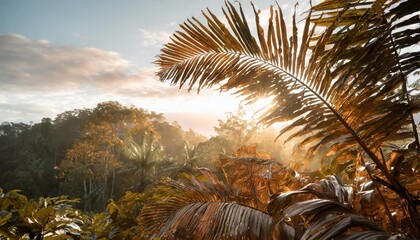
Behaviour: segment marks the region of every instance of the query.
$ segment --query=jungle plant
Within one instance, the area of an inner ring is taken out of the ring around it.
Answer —
[[[160,194],[158,200],[154,203],[147,204],[143,209],[139,218],[139,222],[150,239],[156,238],[161,239],[237,239],[241,237],[248,237],[252,239],[268,239],[270,232],[266,230],[269,229],[273,223],[271,218],[267,213],[251,207],[252,200],[233,193],[230,189],[217,179],[212,173],[205,169],[201,169],[199,175],[184,174],[180,182],[169,179],[161,181],[153,190],[155,195]]]
[[[381,156],[381,149],[399,140],[413,139],[417,154],[412,161],[418,161],[420,146],[412,114],[419,110],[419,102],[411,99],[407,84],[409,76],[417,69],[420,55],[417,46],[419,38],[418,18],[419,6],[415,0],[363,1],[352,0],[340,2],[327,0],[311,8],[304,19],[305,25],[299,42],[296,13],[292,17],[292,33],[288,34],[281,6],[270,7],[270,15],[266,29],[262,27],[259,14],[252,3],[255,19],[256,38],[240,5],[238,9],[228,1],[223,11],[228,26],[211,11],[203,12],[208,26],[194,18],[180,25],[181,29],[174,34],[171,42],[165,45],[156,61],[160,68],[158,75],[162,81],[167,80],[182,87],[202,89],[219,85],[221,90],[234,90],[250,103],[261,97],[273,96],[272,107],[261,118],[261,123],[270,124],[281,121],[289,121],[287,126],[281,130],[280,135],[290,133],[288,140],[297,139],[300,147],[308,146],[307,157],[311,160],[318,152],[341,163],[350,160],[364,168],[375,185],[379,184],[402,200],[403,211],[409,221],[411,236],[420,236],[419,197],[408,190],[406,185],[391,172],[387,165],[388,155]],[[413,175],[418,176],[419,168],[415,166]],[[378,186],[377,191],[385,191]],[[387,208],[385,199],[382,204]]]
[[[143,203],[147,202],[150,197],[140,193],[126,192],[126,194],[117,201],[110,200],[107,207],[107,211],[95,214],[92,216],[85,215],[84,221],[85,223],[82,228],[83,232],[82,238],[87,239],[138,239],[143,236],[137,222],[137,218]]]
[[[146,203],[150,200],[154,200],[152,196],[139,193],[126,192],[124,196],[117,201],[110,200],[106,211],[94,214],[75,209],[72,206],[80,200],[76,199],[69,199],[65,196],[50,198],[41,198],[37,201],[29,199],[17,190],[12,190],[4,194],[0,188],[0,239],[109,239],[136,239],[143,236],[138,224],[137,218],[144,203]]]
[[[367,204],[366,199],[378,199],[370,195],[372,191],[358,192],[351,186],[342,185],[335,176],[330,176],[315,183],[304,184],[310,179],[301,176],[291,169],[272,160],[250,157],[221,157],[220,162],[221,168],[232,173],[227,175],[224,183],[206,169],[201,169],[198,175],[184,174],[179,182],[168,179],[160,182],[150,193],[156,196],[156,202],[149,202],[143,209],[139,218],[139,222],[145,233],[150,239],[265,239],[376,239],[381,238],[406,239],[402,236],[396,235],[392,236],[384,230],[381,226],[361,215],[361,211],[367,212],[376,210],[374,204]],[[267,193],[274,190],[279,193],[270,200]],[[235,168],[234,172],[228,170]]]
[[[392,236],[388,233],[377,224],[360,214],[360,210],[369,211],[376,207],[371,204],[366,204],[367,201],[373,201],[378,198],[372,197],[372,192],[357,191],[351,186],[342,185],[338,179],[334,176],[329,176],[316,183],[311,183],[298,190],[282,193],[273,200],[268,207],[268,211],[273,217],[276,224],[273,231],[273,239],[409,239],[401,235],[396,235]],[[364,199],[366,205],[361,204]]]
[[[43,239],[47,238],[56,239],[72,239],[81,236],[82,232],[81,227],[84,225],[82,213],[72,208],[73,204],[78,202],[78,199],[71,200],[64,196],[52,198],[40,198],[38,202],[33,200],[28,200],[26,196],[20,194],[18,190],[14,190],[4,193],[0,188],[0,240],[3,236],[8,239]]]

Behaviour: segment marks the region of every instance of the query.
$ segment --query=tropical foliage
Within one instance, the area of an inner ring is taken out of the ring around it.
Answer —
[[[362,216],[361,212],[372,212],[377,210],[376,199],[372,191],[357,191],[352,185],[344,185],[333,175],[319,181],[312,179],[308,176],[302,176],[289,168],[269,159],[263,159],[249,155],[237,157],[221,157],[220,162],[220,167],[224,172],[233,166],[236,170],[232,175],[227,175],[223,182],[206,169],[201,169],[197,175],[185,174],[181,181],[165,180],[156,185],[151,191],[155,195],[159,195],[155,202],[151,202],[144,207],[140,215],[139,222],[146,234],[151,238],[166,239],[282,239],[386,239],[392,236],[380,226],[383,219],[376,217],[377,223]],[[393,239],[405,239],[404,236],[395,235]],[[277,193],[269,195],[273,190]]]
[[[4,237],[8,239],[41,239],[47,237],[58,239],[65,239],[80,236],[81,232],[82,218],[81,213],[72,209],[72,204],[78,200],[70,200],[63,196],[55,198],[40,198],[38,202],[28,199],[17,191],[11,191],[5,194],[0,188],[0,240]]]
[[[195,18],[186,21],[162,50],[156,61],[160,68],[158,74],[161,80],[167,80],[182,87],[202,89],[219,85],[221,90],[234,90],[248,102],[255,102],[259,97],[273,96],[272,107],[260,119],[265,125],[287,120],[288,125],[280,131],[279,136],[289,133],[287,141],[298,139],[300,147],[307,147],[307,158],[312,159],[318,154],[338,168],[345,164],[348,174],[355,174],[356,165],[362,167],[382,200],[391,223],[394,217],[383,194],[398,196],[403,203],[402,210],[409,226],[410,235],[420,236],[419,200],[416,189],[412,193],[408,188],[412,185],[418,185],[418,162],[420,146],[413,114],[419,110],[419,102],[411,97],[407,86],[410,77],[418,69],[419,52],[417,47],[419,34],[418,21],[419,6],[414,0],[392,1],[324,1],[308,10],[301,33],[297,30],[296,12],[292,18],[290,35],[280,6],[270,8],[270,16],[265,29],[260,21],[259,12],[251,2],[255,15],[255,37],[241,6],[236,7],[228,1],[223,11],[226,22],[209,11],[203,13],[207,26]],[[414,157],[400,155],[400,162],[405,160],[412,172],[408,185],[393,173],[391,163],[396,161],[389,152],[396,153],[395,144],[408,139],[413,139]]]
[[[1,184],[8,192],[0,191],[0,238],[44,239],[355,239],[403,239],[420,237],[420,145],[413,115],[419,110],[420,103],[408,84],[416,78],[420,60],[418,23],[420,7],[415,0],[346,0],[340,1],[326,0],[307,9],[300,22],[297,18],[296,7],[289,25],[280,5],[270,7],[268,21],[263,23],[259,10],[251,3],[255,21],[249,20],[240,4],[225,2],[222,19],[210,11],[203,12],[204,22],[193,18],[180,25],[180,29],[162,49],[156,60],[161,80],[170,80],[172,84],[199,90],[219,86],[222,91],[234,90],[247,103],[252,103],[263,97],[273,99],[259,120],[260,125],[245,119],[245,112],[231,113],[215,127],[216,135],[208,139],[190,130],[185,132],[177,123],[168,123],[163,115],[132,107],[125,107],[116,102],[99,103],[96,108],[63,112],[55,120],[45,119],[35,125],[4,123],[0,126],[0,162]],[[270,125],[282,121],[282,128],[268,141],[269,132],[261,132],[261,125]],[[274,137],[294,146],[294,155],[287,153],[282,143],[273,143]],[[23,189],[33,201],[14,189]],[[44,198],[39,196],[58,196],[63,194],[70,195],[74,200],[65,196]]]
[[[0,177],[1,187],[8,191],[15,189],[21,189],[29,198],[36,199],[40,197],[66,195],[81,199],[79,206],[85,210],[104,211],[109,198],[117,199],[123,196],[126,191],[144,191],[146,187],[156,179],[170,175],[175,176],[179,166],[183,164],[182,157],[184,153],[184,146],[188,145],[193,148],[208,139],[192,130],[185,131],[177,124],[168,123],[163,115],[137,108],[123,106],[116,102],[98,103],[97,108],[69,111],[59,114],[54,121],[45,117],[42,122],[29,124],[4,122],[0,127]],[[202,155],[206,148],[201,148],[197,153]],[[176,141],[177,145],[171,143]]]
[[[370,56],[368,50],[369,44],[381,44],[375,48],[380,47],[389,51],[389,44],[365,32],[358,32],[364,39],[357,38],[352,42],[343,36],[354,37],[353,32],[339,29],[353,28],[354,23],[340,16],[350,16],[357,21],[358,17],[365,16],[382,24],[389,18],[401,18],[401,14],[409,15],[405,11],[407,3],[398,5],[400,9],[390,2],[376,3],[372,9],[369,3],[362,4],[363,8],[357,9],[356,13],[344,11],[358,2],[349,1],[339,6],[332,5],[339,9],[345,8],[335,16],[327,18],[328,13],[320,7],[329,3],[317,5],[309,12],[299,45],[295,17],[293,17],[293,31],[289,39],[281,9],[271,7],[267,33],[265,37],[256,9],[255,14],[258,41],[253,36],[247,21],[241,9],[236,9],[231,3],[227,3],[224,13],[229,24],[230,30],[214,15],[210,12],[203,14],[208,22],[208,28],[195,19],[186,21],[181,27],[183,31],[174,34],[173,41],[164,47],[156,62],[161,68],[158,74],[162,80],[170,79],[173,84],[187,85],[190,90],[194,85],[200,89],[221,83],[222,90],[235,89],[249,101],[255,101],[259,96],[274,95],[273,106],[262,118],[262,122],[269,124],[277,121],[294,120],[290,125],[282,130],[281,135],[296,127],[302,127],[288,138],[304,136],[301,145],[315,143],[309,150],[308,156],[313,156],[321,146],[333,149],[325,155],[340,154],[359,144],[374,161],[378,159],[373,155],[383,143],[414,136],[413,131],[409,132],[403,128],[412,112],[418,109],[417,102],[407,101],[405,95],[396,90],[407,82],[407,76],[416,69],[417,61],[404,61],[407,66],[399,70],[395,59],[379,66],[376,59],[381,56]],[[409,35],[393,51],[400,52],[408,46],[413,46],[418,42]],[[374,23],[366,25],[374,29],[369,31],[388,31],[382,34],[392,39],[392,34],[384,26],[369,26]],[[321,34],[315,34],[317,28],[309,27],[312,19],[316,26],[321,22],[325,29]],[[396,26],[403,29],[411,26],[414,22],[410,17],[409,21]],[[349,59],[361,62],[355,69],[366,72],[359,73],[352,69],[356,66]],[[390,6],[394,7],[389,16],[381,16]],[[313,11],[325,12],[322,18],[313,15]],[[383,54],[396,59],[395,53],[391,54],[387,52]],[[407,56],[414,57],[418,52],[410,52]],[[381,68],[379,73],[371,65]],[[364,52],[364,58],[359,57],[360,52]],[[327,24],[325,19],[329,20],[332,24]],[[395,70],[399,74],[395,78]],[[343,47],[339,44],[349,44]],[[362,26],[366,24],[356,22]],[[313,132],[317,134],[306,135]]]
[[[148,198],[146,195],[128,192],[118,201],[110,201],[105,212],[94,214],[87,213],[72,207],[79,199],[69,199],[65,196],[50,198],[41,198],[37,201],[29,200],[18,191],[14,190],[7,193],[0,192],[0,239],[114,239],[133,239],[142,236],[136,220],[142,205]]]

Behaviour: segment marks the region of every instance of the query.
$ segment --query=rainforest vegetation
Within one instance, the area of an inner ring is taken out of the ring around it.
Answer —
[[[302,13],[294,13],[292,19],[285,19],[280,3],[270,7],[268,22],[262,22],[259,11],[252,3],[246,6],[227,1],[223,9],[223,16],[217,16],[209,10],[203,11],[203,20],[193,18],[186,20],[163,48],[155,61],[160,79],[182,88],[199,91],[209,88],[235,92],[248,105],[262,98],[270,98],[271,102],[256,122],[245,119],[243,109],[229,114],[215,126],[215,135],[208,139],[191,130],[185,130],[175,123],[168,123],[163,115],[133,107],[125,107],[116,102],[99,103],[96,108],[70,111],[32,125],[3,123],[0,130],[0,156],[1,186],[4,190],[0,194],[0,237],[14,239],[252,239],[420,239],[420,141],[414,116],[420,109],[418,78],[420,59],[419,42],[420,36],[419,19],[420,5],[417,0],[324,0]],[[244,14],[242,7],[251,7],[254,13],[252,19]],[[263,129],[275,123],[281,123],[281,130]],[[293,150],[285,149],[286,144],[293,144]]]

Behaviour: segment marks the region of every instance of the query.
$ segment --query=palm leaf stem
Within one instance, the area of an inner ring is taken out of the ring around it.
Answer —
[[[379,149],[381,156],[384,166],[386,166],[386,161],[385,156],[383,152],[382,148],[379,148]]]
[[[415,139],[416,147],[418,153],[420,154],[420,142],[419,135],[417,129],[416,122],[415,124],[414,116],[412,111],[411,110],[409,114],[410,118],[411,124],[413,131]],[[402,85],[404,94],[408,103],[410,104],[411,103],[411,99],[408,93],[408,91],[406,81],[403,81]],[[400,64],[399,61],[398,64]]]
[[[391,185],[382,179],[378,177],[373,176],[374,180],[374,181],[378,182],[399,194],[399,195],[407,201],[407,207],[408,209],[403,208],[404,211],[408,211],[412,225],[414,226],[414,230],[417,237],[420,237],[420,215],[417,209],[417,206],[420,206],[420,202],[419,197],[413,195],[405,188],[401,191],[396,190],[393,185]]]

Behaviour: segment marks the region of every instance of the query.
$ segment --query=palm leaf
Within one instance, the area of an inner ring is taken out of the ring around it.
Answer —
[[[311,240],[318,239],[345,239],[357,236],[364,239],[407,239],[403,237],[393,236],[391,234],[387,233],[378,225],[366,218],[355,214],[347,205],[334,201],[322,199],[314,199],[297,203],[290,206],[284,210],[284,218],[277,224],[276,228],[287,219],[286,225],[288,223],[300,222],[298,225],[293,225],[295,229],[295,238]]]
[[[214,237],[220,239],[268,239],[272,222],[272,218],[266,213],[257,209],[250,207],[253,201],[238,195],[232,192],[227,188],[212,174],[207,170],[201,168],[201,174],[197,176],[185,174],[182,183],[171,180],[166,180],[160,183],[154,190],[154,195],[160,195],[157,201],[144,206],[139,217],[139,222],[149,236],[165,239],[208,239]]]
[[[379,239],[394,240],[406,240],[410,239],[402,236],[395,235],[393,236],[385,232],[371,231],[362,231],[364,232],[353,233],[350,235],[341,237],[340,239],[345,240],[375,240]]]
[[[216,202],[199,202],[192,203],[177,209],[169,215],[164,223],[159,226],[160,231],[150,237],[156,237],[160,239],[270,239],[270,229],[273,221],[269,215],[255,209],[234,203]]]
[[[381,238],[400,239],[396,236],[392,236],[386,232],[376,223],[360,215],[354,210],[353,205],[358,204],[357,208],[362,207],[364,213],[371,210],[361,202],[359,196],[355,202],[353,189],[342,185],[335,176],[330,176],[317,183],[312,183],[299,190],[283,193],[276,197],[269,205],[269,212],[274,218],[276,222],[273,232],[274,236],[283,236],[290,239],[344,239],[355,234],[361,238],[363,235],[366,239],[373,238],[371,239]],[[376,206],[370,206],[375,211],[378,204],[382,207],[382,203],[376,202]],[[363,194],[370,194],[372,191],[358,193],[358,195]],[[380,198],[371,196],[369,199],[378,199]],[[311,199],[314,195],[318,198]]]
[[[292,195],[307,195],[306,200],[315,196],[319,198],[331,200],[336,201],[343,204],[352,204],[353,200],[354,190],[351,186],[343,186],[338,180],[335,176],[328,176],[327,178],[323,179],[317,183],[310,183],[298,190],[290,191],[282,193],[270,202],[268,210],[271,213],[280,212],[289,204],[293,202]]]

